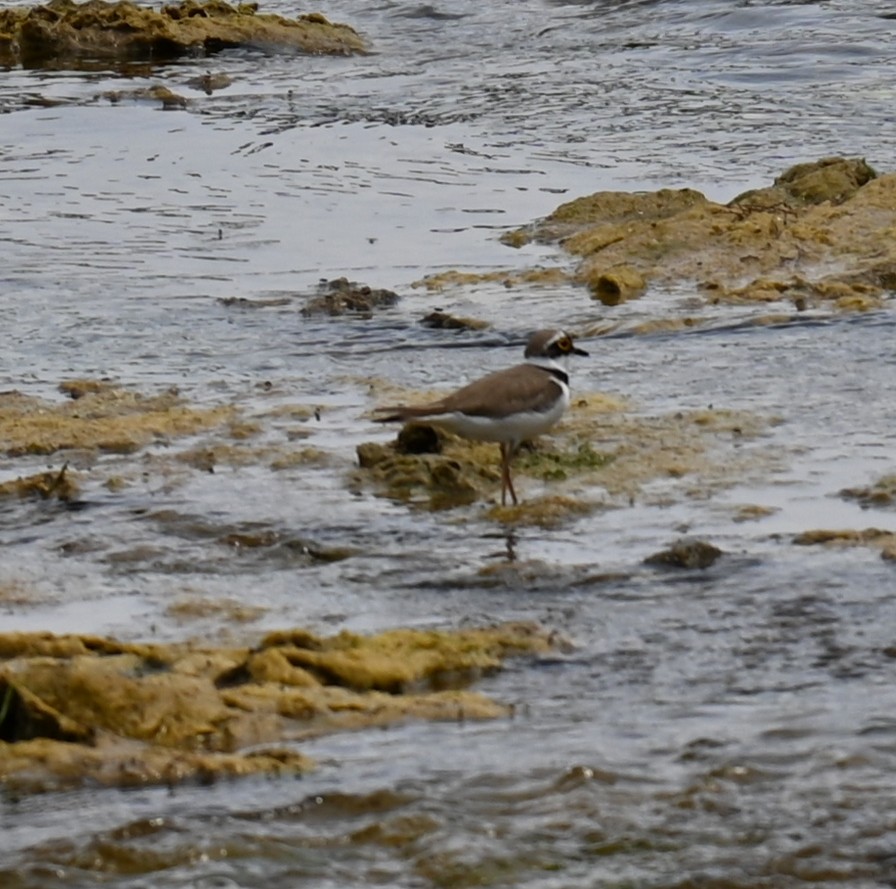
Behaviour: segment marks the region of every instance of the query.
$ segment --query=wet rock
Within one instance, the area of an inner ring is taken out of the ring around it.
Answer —
[[[509,289],[517,286],[534,285],[549,286],[566,283],[570,280],[570,274],[567,270],[557,267],[537,267],[528,269],[509,269],[484,272],[471,272],[452,270],[430,275],[411,285],[416,288],[422,287],[429,291],[438,292],[453,288],[496,283]]]
[[[403,426],[396,437],[395,448],[397,453],[404,454],[441,453],[443,448],[442,437],[434,427],[417,423],[410,423]]]
[[[771,187],[748,191],[734,198],[728,205],[734,207],[744,206],[752,208],[799,207],[825,203],[840,204],[850,198],[863,186],[878,176],[877,172],[863,159],[851,159],[832,157],[813,162],[795,165],[777,177]]]
[[[382,444],[373,442],[366,442],[358,445],[356,449],[359,465],[363,469],[373,469],[381,465],[386,461],[395,453],[395,449],[386,444]]]
[[[770,187],[745,193],[727,205],[716,204],[693,190],[628,193],[602,192],[564,204],[540,223],[516,233],[517,237],[559,242],[580,261],[574,277],[609,306],[638,294],[645,285],[695,282],[707,302],[757,303],[789,301],[797,312],[820,306],[843,311],[862,311],[878,307],[896,281],[896,241],[887,235],[896,227],[896,174],[879,175],[862,159],[830,158],[789,168]]]
[[[486,329],[489,325],[487,322],[475,319],[454,316],[437,309],[422,318],[420,323],[424,326],[435,329],[441,329],[458,330],[462,329],[471,330],[479,330]]]
[[[289,297],[278,297],[258,299],[253,299],[231,296],[233,297],[226,297],[218,298],[217,302],[224,307],[231,308],[251,309],[262,308],[279,307],[289,305],[291,301]]]
[[[271,470],[278,471],[301,466],[326,466],[332,459],[332,453],[313,447],[294,448],[290,441],[309,435],[305,430],[290,430],[287,434],[288,441],[282,444],[237,445],[215,441],[184,450],[172,456],[172,460],[185,464],[204,472],[214,473],[219,466],[240,467],[258,465],[267,465]]]
[[[521,526],[552,528],[561,526],[576,518],[592,513],[598,507],[594,502],[575,498],[554,495],[552,496],[534,497],[515,505],[504,506],[496,505],[489,509],[488,514],[490,518],[510,527]]]
[[[591,441],[585,441],[572,448],[560,449],[546,445],[537,448],[524,446],[515,459],[514,466],[531,476],[547,481],[563,480],[580,474],[601,471],[615,459],[613,453],[597,450]]]
[[[212,617],[216,620],[236,624],[247,624],[255,621],[264,615],[267,608],[231,598],[211,598],[186,594],[165,607],[165,613],[182,624],[189,620],[204,620]]]
[[[673,495],[658,488],[655,482],[690,477],[679,496],[708,497],[712,491],[729,487],[751,473],[764,474],[782,458],[766,448],[749,446],[775,419],[738,411],[711,409],[650,416],[628,411],[625,402],[606,394],[592,393],[573,397],[571,408],[561,423],[533,447],[523,446],[513,462],[513,476],[521,502],[517,507],[492,507],[487,515],[500,522],[549,526],[600,508],[627,504],[642,495],[643,486],[654,482],[649,502],[665,506]],[[444,434],[441,454],[402,454],[395,443],[366,442],[357,447],[359,470],[351,478],[352,487],[371,487],[376,494],[418,506],[443,508],[496,498],[500,477],[497,445],[487,442],[475,443]],[[548,497],[522,489],[519,479],[534,478],[552,487]],[[458,484],[458,489],[439,492],[434,486],[434,478]],[[434,477],[432,467],[440,461],[454,465]],[[736,451],[731,448],[732,441],[739,442]]]
[[[94,394],[106,392],[115,388],[114,384],[110,381],[106,380],[84,379],[74,379],[61,382],[58,387],[59,391],[67,395],[74,400],[81,398],[89,394]]]
[[[815,529],[802,532],[793,537],[793,544],[804,546],[832,544],[841,544],[850,545],[866,543],[877,540],[891,533],[874,527],[861,530],[851,529]]]
[[[366,482],[372,482],[379,495],[437,510],[454,508],[493,498],[500,478],[498,446],[492,443],[468,441],[421,424],[406,424],[393,443],[363,443],[357,447],[358,460]],[[560,480],[570,474],[605,463],[606,458],[593,454],[589,446],[581,446],[573,452],[547,450],[544,454],[529,444],[524,455],[517,458],[514,464],[515,476],[524,474],[548,480]],[[526,498],[516,507],[493,507],[488,514],[493,518],[513,524],[555,525],[563,518],[590,511],[594,506],[560,497]]]
[[[187,99],[183,96],[174,92],[168,87],[161,85],[156,85],[148,89],[148,96],[153,99],[161,102],[163,109],[183,109],[187,107]]]
[[[625,226],[637,227],[645,220],[657,221],[676,217],[696,207],[703,207],[709,202],[701,193],[691,189],[662,189],[655,192],[600,192],[562,204],[540,223],[529,229],[533,240],[549,242],[576,237],[575,245],[568,248],[575,253],[587,253],[607,246],[626,231]]]
[[[236,549],[249,549],[270,547],[280,542],[281,536],[278,532],[272,529],[260,529],[252,531],[231,532],[222,537],[220,542]]]
[[[699,540],[682,539],[674,543],[671,547],[647,557],[644,561],[647,565],[692,569],[705,569],[709,567],[723,554],[722,550],[707,542]]]
[[[733,520],[740,523],[750,521],[760,520],[781,511],[779,507],[772,507],[756,504],[746,504],[737,508],[733,516]]]
[[[443,454],[422,452],[408,453],[395,442],[391,444],[363,443],[357,446],[358,466],[365,471],[366,479],[373,482],[379,493],[392,499],[424,505],[436,510],[447,509],[472,503],[484,495],[483,481],[492,482],[499,477],[493,468],[478,465],[471,460],[456,457],[453,453]]]
[[[75,480],[65,464],[60,471],[48,471],[29,476],[0,484],[0,499],[12,496],[23,498],[56,499],[68,503],[77,501],[80,491],[78,484]]]
[[[896,476],[884,476],[870,486],[842,489],[839,495],[845,499],[857,501],[863,508],[869,508],[892,507],[896,501]]]
[[[160,102],[162,110],[176,110],[188,108],[188,100],[183,96],[172,91],[169,87],[160,84],[156,85],[125,90],[112,90],[101,93],[99,97],[115,105],[128,101],[137,103],[142,102]]]
[[[623,265],[615,268],[597,272],[595,277],[586,282],[593,297],[605,305],[614,306],[641,295],[645,289],[646,285],[644,278],[637,270]]]
[[[363,284],[352,282],[344,278],[322,281],[318,287],[318,294],[303,307],[302,314],[308,316],[323,314],[333,316],[354,314],[369,318],[374,310],[394,305],[400,299],[395,292],[384,289],[375,289]]]
[[[793,538],[793,544],[804,546],[823,545],[831,547],[862,546],[869,546],[879,550],[883,559],[890,561],[896,561],[896,533],[876,528],[857,529],[816,529],[802,532]]]
[[[222,72],[216,73],[206,72],[205,74],[191,78],[186,81],[186,85],[194,89],[202,91],[207,95],[211,95],[217,91],[229,87],[233,82],[232,78],[228,75]]]
[[[464,687],[485,674],[496,671],[507,656],[547,651],[550,646],[547,634],[535,624],[515,623],[493,628],[465,630],[452,633],[427,630],[396,629],[373,636],[361,636],[347,631],[323,640],[304,631],[271,633],[262,643],[261,650],[275,647],[282,653],[291,666],[301,668],[303,677],[309,673],[325,684],[334,684],[358,691],[375,690],[398,694],[414,691]]]
[[[248,46],[316,53],[344,54],[365,52],[365,46],[360,36],[349,26],[331,23],[318,13],[291,19],[269,14],[257,14],[253,3],[234,7],[220,0],[186,0],[154,10],[123,0],[116,2],[93,0],[80,4],[67,0],[51,0],[46,4],[28,8],[14,8],[0,11],[0,51],[29,67],[75,63],[80,59],[123,61],[143,60],[158,61],[198,53],[212,53],[227,48]]]
[[[505,558],[479,568],[470,575],[450,578],[450,588],[489,589],[524,590],[528,593],[543,591],[553,595],[562,591],[585,587],[592,589],[600,585],[621,583],[629,579],[629,575],[621,572],[595,572],[593,566],[560,564],[554,561],[517,558],[514,549],[515,538],[511,532],[508,538],[508,551]],[[556,640],[555,648],[568,653],[574,650],[566,640]]]
[[[156,439],[187,435],[219,425],[233,416],[233,408],[195,409],[186,404],[173,389],[151,396],[104,383],[93,386],[83,380],[73,384],[62,384],[74,398],[57,404],[15,392],[0,393],[0,450],[8,456],[31,454],[51,454],[58,451],[73,450],[132,453]]]
[[[368,637],[347,633],[322,638],[301,629],[269,634],[256,649],[216,648],[188,644],[156,645],[126,644],[105,638],[40,634],[0,634],[0,786],[20,792],[47,790],[91,781],[109,785],[169,784],[192,779],[208,780],[264,772],[302,772],[313,766],[301,753],[279,750],[277,744],[316,735],[410,719],[452,720],[506,716],[507,708],[467,689],[478,677],[499,670],[506,658],[551,650],[553,637],[533,624],[509,624],[494,627],[449,631],[399,629]]]

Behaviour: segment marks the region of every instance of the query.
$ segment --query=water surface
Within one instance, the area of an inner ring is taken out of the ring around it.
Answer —
[[[896,528],[893,512],[862,509],[837,493],[892,473],[895,315],[889,309],[857,318],[811,317],[767,328],[745,325],[747,310],[722,307],[704,332],[596,339],[573,375],[576,391],[618,393],[646,416],[717,406],[775,418],[760,439],[729,444],[767,457],[732,488],[688,497],[685,478],[556,529],[507,532],[474,507],[451,514],[418,514],[347,486],[357,443],[389,436],[366,419],[372,379],[432,390],[516,361],[527,330],[550,322],[584,330],[600,321],[659,317],[695,294],[658,292],[613,311],[571,288],[508,290],[496,283],[432,294],[411,284],[441,269],[483,270],[569,262],[546,247],[504,248],[499,234],[549,212],[561,201],[604,188],[698,187],[717,200],[766,183],[790,164],[836,154],[865,157],[884,171],[893,151],[893,16],[888,2],[655,2],[527,3],[332,3],[321,11],[362,29],[375,51],[364,58],[285,57],[245,50],[141,71],[5,71],[0,95],[0,228],[4,325],[0,387],[57,399],[61,379],[102,376],[151,394],[172,385],[198,405],[231,404],[263,420],[260,442],[282,442],[288,429],[269,418],[276,404],[319,407],[304,442],[327,452],[326,464],[273,471],[262,465],[187,472],[173,485],[157,471],[169,449],[163,441],[136,456],[107,455],[85,470],[84,509],[66,511],[26,502],[0,508],[0,582],[27,591],[24,600],[0,605],[1,628],[106,633],[131,639],[255,638],[266,629],[297,625],[323,632],[534,619],[557,629],[573,644],[553,657],[515,663],[480,687],[517,707],[515,719],[484,724],[412,725],[318,740],[302,746],[322,764],[311,778],[121,792],[92,790],[2,802],[2,883],[18,887],[451,886],[886,886],[894,883],[893,569],[875,550],[795,548],[792,535],[814,527]],[[400,292],[401,302],[369,319],[305,318],[299,311],[319,279],[343,276]],[[708,571],[659,573],[641,560],[684,533],[709,539],[727,553]],[[339,563],[309,560],[294,546],[243,552],[219,544],[223,533],[267,527],[288,540],[351,547],[357,554]],[[187,111],[162,111],[147,101],[104,102],[102,91],[163,83],[191,98]],[[489,320],[491,329],[468,335],[425,330],[416,321],[435,306]],[[0,481],[63,463],[56,456],[0,460]],[[208,97],[183,84],[207,69],[232,75],[233,86]],[[236,626],[211,605],[233,601],[259,606],[258,619]],[[145,478],[113,493],[101,481],[144,460]],[[223,306],[225,297],[286,300],[262,310]],[[773,510],[758,522],[735,521],[743,503]],[[208,614],[188,619],[174,604],[209,602]],[[22,101],[36,94],[72,103],[35,109]]]

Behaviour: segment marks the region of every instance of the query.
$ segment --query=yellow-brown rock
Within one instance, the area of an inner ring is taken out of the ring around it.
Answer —
[[[79,380],[69,400],[57,403],[11,391],[0,393],[0,451],[8,456],[31,454],[49,454],[70,449],[123,453],[132,453],[154,440],[190,434],[219,425],[233,416],[233,409],[226,407],[199,409],[188,406],[176,392],[168,390],[152,396],[109,385],[92,387]]]
[[[640,272],[626,265],[621,265],[614,268],[604,270],[595,269],[593,274],[586,282],[593,297],[608,306],[614,306],[641,295],[645,288],[646,283]]]
[[[877,177],[876,171],[863,159],[849,159],[834,157],[793,166],[777,177],[771,187],[745,192],[731,201],[730,206],[772,207],[776,206],[807,206],[827,202],[838,204],[852,197],[858,189]]]
[[[55,65],[85,59],[162,61],[185,54],[212,53],[225,48],[243,46],[296,50],[311,53],[345,54],[365,52],[363,39],[350,26],[332,23],[318,13],[287,19],[277,15],[256,13],[254,4],[229,5],[221,0],[189,0],[165,6],[159,11],[124,0],[117,2],[93,0],[80,4],[67,0],[50,0],[48,4],[0,10],[0,53],[30,67],[51,63]]]
[[[651,284],[696,286],[709,302],[756,302],[789,301],[799,311],[819,305],[843,311],[860,311],[880,306],[885,291],[896,288],[896,174],[879,175],[862,159],[829,158],[792,167],[777,178],[772,186],[742,194],[726,205],[718,204],[691,190],[632,193],[602,192],[564,204],[541,222],[514,235],[558,242],[580,260],[574,277],[607,305],[615,305]]]
[[[21,498],[57,499],[64,502],[72,502],[76,500],[80,489],[65,465],[60,471],[48,471],[2,483],[0,483],[0,498],[15,496]]]
[[[879,549],[883,559],[890,561],[896,561],[896,534],[890,531],[874,528],[863,529],[814,529],[800,533],[793,540],[794,544],[803,546],[824,545],[830,547],[842,547],[865,546]]]
[[[553,643],[547,632],[526,623],[458,631],[396,630],[369,637],[346,633],[324,639],[301,629],[271,634],[256,648],[207,648],[186,644],[129,644],[99,637],[40,634],[0,634],[0,786],[26,792],[75,785],[85,780],[125,786],[233,776],[261,772],[304,771],[313,765],[300,753],[277,746],[314,735],[410,719],[451,720],[504,716],[509,709],[466,688],[484,673],[497,670],[509,656],[547,651]]]
[[[623,401],[607,394],[595,393],[575,397],[564,420],[531,447],[523,446],[513,461],[513,474],[519,505],[489,508],[486,516],[502,524],[552,527],[597,509],[627,503],[642,495],[644,486],[668,478],[692,477],[690,486],[681,488],[682,496],[707,496],[709,491],[731,485],[759,467],[774,464],[776,455],[764,448],[729,448],[732,440],[742,443],[757,438],[772,420],[745,412],[716,409],[689,411],[650,417],[628,409]],[[424,508],[453,508],[480,501],[495,501],[500,489],[499,450],[495,443],[467,441],[450,435],[442,435],[439,453],[409,453],[398,440],[390,443],[369,442],[358,445],[359,468],[352,481],[357,486],[369,485],[376,494]],[[430,394],[396,395],[397,401],[423,401]]]

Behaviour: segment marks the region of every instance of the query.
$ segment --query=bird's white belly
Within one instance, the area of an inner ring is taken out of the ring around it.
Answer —
[[[497,418],[467,415],[456,412],[421,419],[468,439],[487,441],[507,442],[515,444],[546,432],[558,422],[567,408],[569,401],[569,395],[565,390],[550,410],[543,412],[524,412]]]

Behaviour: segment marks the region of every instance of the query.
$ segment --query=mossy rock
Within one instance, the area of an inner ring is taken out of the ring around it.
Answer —
[[[452,631],[398,629],[367,637],[346,632],[323,638],[299,628],[270,634],[255,648],[215,648],[189,644],[129,644],[99,637],[20,633],[0,635],[0,786],[23,792],[75,786],[84,781],[121,786],[223,778],[256,773],[304,772],[313,764],[299,752],[280,750],[281,743],[337,731],[387,725],[409,719],[449,720],[499,717],[509,712],[507,707],[468,688],[480,676],[499,670],[508,657],[548,652],[556,640],[543,629],[533,624],[508,624]]]
[[[79,4],[68,0],[50,0],[46,4],[0,10],[0,53],[33,68],[44,64],[77,63],[82,60],[134,61],[141,60],[156,62],[180,56],[214,52],[231,47],[252,47],[332,54],[361,53],[367,51],[363,39],[350,26],[330,23],[323,15],[315,14],[288,19],[278,15],[257,13],[256,4],[231,5],[220,0],[189,0],[164,6],[158,11],[124,0],[117,2],[94,0]]]

